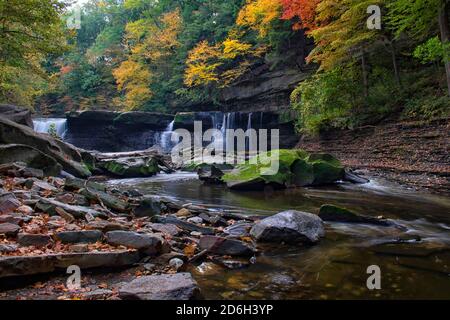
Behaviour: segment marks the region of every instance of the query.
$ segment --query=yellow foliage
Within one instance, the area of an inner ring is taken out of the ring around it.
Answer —
[[[138,62],[131,60],[127,60],[121,64],[118,68],[113,71],[113,74],[116,80],[119,90],[125,91],[125,105],[128,110],[132,110],[139,107],[149,99],[152,97],[152,93],[149,87],[152,76],[147,67]]]
[[[186,62],[187,66],[185,73],[184,83],[190,87],[202,85],[206,85],[212,82],[217,82],[219,79],[217,69],[223,64],[218,61],[222,53],[219,46],[213,46],[209,45],[208,41],[202,41],[190,51]]]
[[[125,92],[125,107],[129,110],[139,108],[153,96],[150,87],[154,78],[164,73],[169,58],[175,53],[175,49],[181,45],[178,39],[178,37],[182,29],[182,21],[180,10],[176,9],[163,15],[158,22],[147,19],[142,19],[134,22],[128,23],[126,29],[128,42],[131,47],[131,53],[127,61],[123,62],[113,73],[117,83],[118,89]],[[154,76],[150,70],[156,75]]]
[[[257,31],[261,37],[266,37],[271,27],[272,22],[279,19],[282,13],[282,5],[281,0],[247,0],[247,2],[244,6],[239,13],[236,23],[241,26],[245,26]]]
[[[243,43],[238,40],[227,38],[223,43],[223,58],[228,59],[234,59],[239,56],[249,53],[252,46],[251,44]]]

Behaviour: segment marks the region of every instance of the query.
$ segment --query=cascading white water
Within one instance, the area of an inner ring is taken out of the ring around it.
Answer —
[[[39,133],[44,133],[49,134],[54,129],[56,133],[60,138],[64,139],[67,133],[68,129],[67,123],[67,119],[59,118],[38,118],[33,120],[34,128],[35,131]]]
[[[160,142],[160,144],[163,150],[169,152],[172,146],[172,140],[171,142],[172,136],[172,135],[174,132],[174,127],[175,121],[172,121],[161,135]]]

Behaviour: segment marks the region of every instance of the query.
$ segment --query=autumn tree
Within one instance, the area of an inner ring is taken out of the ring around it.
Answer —
[[[0,100],[10,102],[30,104],[34,95],[42,90],[39,85],[46,76],[40,64],[46,56],[51,54],[56,55],[62,53],[65,47],[64,35],[61,25],[60,15],[65,11],[65,5],[62,1],[54,0],[0,0],[0,19],[1,23],[0,34]]]
[[[179,9],[166,13],[156,20],[145,17],[128,24],[126,28],[127,33],[126,38],[130,51],[128,59],[119,66],[113,73],[117,81],[119,90],[125,92],[125,107],[129,110],[135,109],[143,106],[154,94],[151,89],[154,79],[161,80],[168,76],[171,70],[170,60],[173,56],[180,45],[178,38],[182,25],[182,21]]]
[[[287,20],[296,20],[293,26],[294,30],[298,30],[303,29],[308,32],[315,29],[317,27],[316,20],[316,9],[321,0],[281,0],[283,8],[283,13],[281,18]]]
[[[281,0],[247,0],[245,5],[239,13],[237,20],[237,25],[242,26],[248,27],[252,29],[257,31],[260,37],[264,37],[268,35],[274,21],[279,20],[282,10],[282,5]]]

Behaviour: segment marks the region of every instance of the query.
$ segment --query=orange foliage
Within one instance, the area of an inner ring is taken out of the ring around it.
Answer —
[[[287,20],[298,18],[300,20],[293,25],[294,30],[306,29],[306,31],[310,31],[315,29],[317,27],[315,19],[316,17],[316,9],[321,0],[281,0],[283,7],[283,14],[281,18]]]

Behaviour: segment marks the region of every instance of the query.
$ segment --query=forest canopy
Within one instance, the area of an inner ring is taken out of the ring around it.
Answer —
[[[434,117],[448,114],[450,89],[449,0],[148,0],[91,0],[81,7],[80,29],[69,28],[66,20],[74,16],[78,9],[67,1],[49,0],[0,0],[0,18],[3,26],[0,30],[0,102],[37,106],[44,112],[62,112],[77,109],[141,110],[170,112],[178,105],[215,104],[220,109],[220,92],[249,74],[257,65],[266,64],[273,69],[292,68],[302,72],[302,66],[292,62],[294,56],[303,59],[299,39],[306,37],[315,46],[304,60],[317,70],[292,93],[292,105],[299,113],[298,125],[302,130],[313,132],[329,127],[349,128],[399,112],[404,116]],[[367,21],[373,13],[366,10],[373,4],[381,8],[381,28],[367,28]]]

